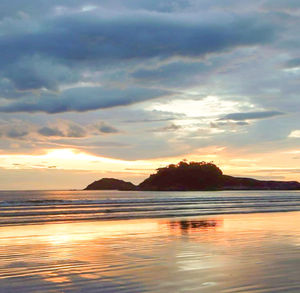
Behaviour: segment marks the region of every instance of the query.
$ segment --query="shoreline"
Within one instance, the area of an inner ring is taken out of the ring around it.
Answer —
[[[183,219],[205,217],[215,216],[240,215],[260,214],[285,213],[295,213],[300,212],[300,209],[294,209],[290,210],[277,210],[255,211],[251,211],[243,212],[245,211],[229,212],[217,212],[196,214],[182,215],[169,215],[142,217],[144,216],[121,217],[117,218],[109,217],[105,218],[105,217],[98,218],[98,219],[94,217],[81,219],[63,220],[54,219],[52,220],[45,220],[19,223],[9,222],[3,225],[1,223],[0,228],[5,227],[22,226],[33,225],[38,226],[36,225],[55,224],[68,224],[85,222],[94,223],[108,222],[121,221],[130,221],[143,220],[178,219]]]

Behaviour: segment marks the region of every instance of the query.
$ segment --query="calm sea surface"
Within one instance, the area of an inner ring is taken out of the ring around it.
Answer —
[[[65,292],[135,293],[146,292],[156,293],[191,292],[215,293],[240,292],[300,292],[300,192],[281,191],[189,192],[164,192],[32,191],[0,191],[0,293]]]

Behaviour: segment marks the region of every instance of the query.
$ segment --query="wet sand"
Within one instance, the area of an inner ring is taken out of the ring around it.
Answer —
[[[244,214],[185,218],[132,220],[64,223],[0,227],[0,292],[158,292],[300,292],[300,212]]]

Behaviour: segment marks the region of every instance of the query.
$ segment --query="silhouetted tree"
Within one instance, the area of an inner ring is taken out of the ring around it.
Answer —
[[[216,189],[222,185],[222,171],[215,165],[211,162],[193,162],[181,161],[176,165],[172,164],[166,167],[156,169],[158,173],[150,175],[150,177],[140,184],[140,188],[148,190],[195,190],[212,189]]]

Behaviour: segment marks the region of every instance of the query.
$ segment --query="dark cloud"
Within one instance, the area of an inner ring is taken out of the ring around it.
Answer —
[[[131,75],[135,78],[139,80],[144,80],[158,82],[167,78],[169,79],[171,75],[175,81],[176,79],[177,81],[178,76],[182,77],[182,76],[181,72],[184,71],[188,78],[191,78],[190,74],[201,71],[202,72],[206,71],[206,73],[210,66],[202,62],[184,63],[186,62],[174,62],[154,69],[141,69],[136,71]]]
[[[77,138],[84,137],[87,135],[87,131],[82,127],[72,122],[61,122],[62,125],[59,127],[53,126],[55,127],[50,127],[46,126],[39,129],[38,133],[44,136],[51,137],[66,137]]]
[[[162,14],[141,13],[137,14],[118,14],[106,16],[102,10],[103,14],[99,18],[99,13],[82,13],[53,18],[38,24],[34,31],[9,35],[2,35],[0,39],[0,49],[2,53],[1,64],[5,65],[24,56],[41,55],[59,59],[63,62],[73,61],[78,62],[94,61],[111,62],[115,60],[127,60],[156,57],[165,58],[174,56],[193,57],[198,57],[208,53],[218,52],[238,46],[261,44],[270,41],[274,35],[274,29],[257,18],[229,17],[225,15],[216,22],[205,18],[176,16],[168,17]]]
[[[44,136],[50,136],[48,137],[55,136],[64,136],[64,133],[60,130],[58,128],[52,127],[54,128],[48,127],[43,127],[38,130],[38,133]]]
[[[13,128],[11,129],[6,132],[6,136],[10,138],[20,138],[25,136],[29,133],[28,132],[27,130],[24,130],[16,128]]]
[[[98,87],[81,87],[65,90],[60,95],[50,94],[45,94],[38,97],[33,97],[23,100],[22,99],[0,107],[0,112],[35,112],[58,113],[72,111],[84,112],[85,111],[128,105],[147,100],[156,98],[168,94],[167,91],[152,89],[135,88],[121,89],[110,89]]]
[[[132,76],[137,82],[147,84],[169,86],[167,87],[176,88],[185,86],[194,85],[199,79],[203,83],[206,78],[209,77],[210,72],[217,66],[211,63],[207,64],[203,62],[188,62],[178,61],[163,65],[158,68],[150,69],[140,69],[132,73],[131,77]],[[201,76],[201,78],[198,77]]]
[[[16,91],[14,84],[12,81],[6,78],[2,78],[1,80],[1,74],[0,76],[0,98],[11,99],[23,98],[26,97],[26,93],[24,92]]]
[[[300,67],[300,58],[294,58],[289,60],[285,63],[285,67],[288,68],[295,68]]]
[[[101,133],[106,134],[118,133],[119,131],[118,129],[104,122],[100,122],[100,123],[97,124],[99,125],[96,125],[97,130]]]
[[[249,123],[244,121],[239,121],[235,123],[236,125],[243,126],[249,125]]]
[[[280,115],[283,115],[284,113],[277,111],[262,111],[258,112],[252,112],[238,113],[234,113],[228,114],[219,120],[232,120],[239,121],[246,120],[263,119],[272,117]]]
[[[82,126],[74,122],[70,121],[66,121],[62,120],[63,121],[58,121],[57,125],[51,126],[45,126],[40,128],[37,132],[41,135],[49,137],[66,138],[83,138],[87,139],[87,137],[93,137],[99,133],[104,134],[112,134],[119,133],[119,130],[116,128],[103,121],[93,124],[93,123]],[[58,141],[56,138],[55,142],[57,143]],[[94,132],[96,128],[97,132]]]
[[[22,120],[13,119],[11,120],[0,120],[0,136],[3,136],[3,141],[5,141],[5,138],[12,139],[22,139],[28,135],[32,130],[33,125],[30,125],[32,124],[25,122],[20,121]]]
[[[220,52],[242,46],[249,46],[267,43],[272,40],[275,32],[274,28],[257,17],[230,17],[226,15],[216,15],[200,18],[196,15],[189,17],[176,14],[168,16],[162,13],[151,13],[145,12],[133,13],[129,12],[120,14],[100,10],[96,12],[76,13],[48,18],[29,25],[33,28],[28,31],[26,20],[23,26],[18,27],[19,31],[12,33],[3,33],[0,37],[0,49],[1,53],[0,62],[3,76],[13,81],[17,89],[38,89],[45,88],[51,90],[57,89],[59,83],[75,82],[79,79],[79,71],[85,68],[100,68],[104,66],[114,66],[120,62],[136,62],[151,58],[167,59],[173,57],[200,57],[207,54]],[[213,21],[215,17],[219,17],[217,22]]]
[[[36,55],[31,56],[25,56],[11,63],[6,70],[4,74],[6,78],[12,81],[15,87],[19,90],[31,90],[45,88],[51,90],[58,90],[59,85],[62,84],[73,83],[78,81],[80,76],[80,71],[76,70],[75,71],[68,67],[54,60]]]

